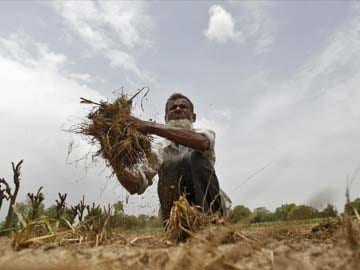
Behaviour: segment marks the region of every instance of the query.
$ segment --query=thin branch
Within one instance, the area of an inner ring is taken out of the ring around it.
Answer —
[[[80,101],[81,99],[80,103],[89,104],[99,105],[100,107],[101,104],[85,98],[81,97],[80,96]]]
[[[131,104],[134,98],[138,95],[144,90],[147,88],[148,89],[147,87],[143,87],[143,88],[138,90],[128,101],[128,104]]]
[[[55,200],[56,204],[56,218],[59,219],[60,219],[64,212],[65,208],[65,203],[67,195],[67,193],[64,194],[58,193],[59,199],[58,201],[57,199]]]
[[[5,179],[4,178],[0,178],[0,184],[3,183],[1,184],[5,185],[5,190],[4,190],[7,194],[7,200],[12,196],[11,189],[9,185]]]

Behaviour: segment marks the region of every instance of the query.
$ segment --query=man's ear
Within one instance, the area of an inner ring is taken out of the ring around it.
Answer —
[[[196,115],[197,114],[193,113],[192,118],[192,122],[195,122],[196,120]]]

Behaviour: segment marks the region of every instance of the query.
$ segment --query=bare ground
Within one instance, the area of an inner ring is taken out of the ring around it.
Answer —
[[[223,269],[278,269],[282,270],[323,269],[345,269],[360,269],[360,250],[349,245],[344,227],[337,222],[306,225],[296,224],[275,224],[263,227],[225,226],[212,227],[202,232],[197,234],[185,243],[173,244],[165,240],[164,234],[160,233],[145,234],[115,235],[106,245],[99,247],[90,247],[85,244],[74,244],[61,247],[51,244],[15,251],[10,248],[10,239],[4,238],[0,239],[0,266],[1,270],[50,269],[63,270],[82,269],[200,269],[214,270]]]

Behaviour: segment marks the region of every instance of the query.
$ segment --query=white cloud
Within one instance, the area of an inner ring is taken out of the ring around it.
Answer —
[[[87,175],[83,167],[76,168],[72,165],[66,165],[67,148],[70,141],[70,134],[61,130],[79,121],[89,110],[79,103],[81,97],[97,100],[103,98],[96,90],[81,86],[77,81],[69,78],[70,72],[64,69],[67,60],[64,55],[50,51],[46,44],[36,43],[28,37],[22,34],[20,35],[13,35],[9,38],[0,37],[0,79],[1,83],[0,98],[0,116],[2,128],[2,138],[0,142],[0,166],[1,176],[11,181],[12,174],[10,162],[24,159],[19,200],[24,200],[27,192],[35,191],[43,185],[47,204],[54,202],[58,192],[68,192],[70,202],[74,202],[80,198],[82,194],[86,194],[89,200],[99,201],[100,187],[105,184],[104,173],[100,176],[93,172]],[[86,153],[89,149],[86,143],[77,142],[72,160]],[[104,202],[109,202],[112,198],[106,198]]]
[[[208,28],[205,32],[205,36],[211,41],[219,42],[220,43],[224,43],[230,40],[242,42],[242,34],[235,30],[235,23],[232,15],[219,5],[212,5],[209,10],[209,23]]]
[[[144,2],[139,1],[135,2],[117,1],[57,1],[52,3],[56,11],[63,17],[68,28],[76,34],[93,51],[109,60],[112,66],[120,67],[130,72],[135,76],[146,79],[150,79],[148,75],[138,67],[136,59],[136,51],[151,45],[150,35],[152,28],[152,19],[146,12],[146,6]]]
[[[69,78],[81,81],[89,81],[91,79],[91,75],[87,73],[72,73],[68,74],[68,76]]]
[[[12,34],[9,39],[5,39],[0,37],[1,54],[12,60],[16,61],[30,67],[37,67],[41,66],[45,68],[56,69],[63,66],[63,65],[66,60],[66,56],[61,54],[57,54],[50,52],[46,44],[34,44],[30,38],[26,35],[22,33],[18,33],[16,34]]]
[[[208,28],[205,32],[205,36],[211,41],[221,43],[225,43],[229,41],[233,41],[241,43],[251,40],[254,42],[254,52],[257,54],[265,53],[269,51],[274,41],[275,24],[269,12],[273,4],[251,1],[244,1],[240,2],[236,2],[237,7],[240,7],[240,11],[234,18],[232,14],[227,11],[220,5],[214,5],[209,8],[209,19]]]
[[[223,120],[231,120],[232,118],[232,113],[230,109],[226,108],[224,109],[216,109],[211,111],[210,114],[211,115],[215,117],[218,117]]]
[[[254,51],[257,54],[261,54],[270,51],[271,47],[274,42],[274,35],[276,28],[275,23],[270,13],[273,3],[268,2],[252,1],[241,1],[241,12],[238,17],[240,30],[243,32],[246,39],[253,39],[255,44]]]
[[[271,163],[269,167],[245,186],[234,189],[228,188],[232,197],[238,198],[255,207],[261,203],[268,206],[293,201],[300,203],[310,202],[315,195],[324,190],[336,190],[335,195],[328,198],[340,208],[344,200],[345,180],[347,175],[352,174],[360,165],[358,154],[360,150],[360,144],[357,139],[360,135],[360,128],[358,124],[360,117],[360,93],[359,89],[360,81],[360,39],[359,35],[360,27],[360,18],[356,18],[341,27],[330,37],[327,45],[318,54],[313,56],[288,80],[268,83],[266,92],[256,97],[251,107],[238,120],[238,129],[236,133],[238,147],[234,150],[234,144],[226,146],[234,152],[239,153],[235,163],[231,154],[224,163],[237,169],[239,159],[243,169],[239,169],[236,176],[230,169],[223,173],[227,178],[246,179],[246,177],[266,164]],[[354,197],[360,195],[357,189],[360,185],[360,180],[353,185]]]
[[[270,51],[271,47],[272,43],[273,45],[274,40],[273,36],[267,33],[268,34],[263,34],[263,35],[256,43],[256,47],[255,45],[254,51],[256,54],[260,54],[265,53]]]
[[[107,55],[108,59],[109,57],[110,65],[116,67],[121,67],[132,72],[134,74],[139,77],[147,77],[147,75],[143,74],[142,73],[138,67],[135,60],[132,56],[125,52],[118,50],[108,50]]]

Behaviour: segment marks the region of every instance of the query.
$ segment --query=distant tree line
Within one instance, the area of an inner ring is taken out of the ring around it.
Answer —
[[[286,221],[301,220],[319,218],[329,218],[338,216],[339,214],[336,208],[332,204],[328,204],[324,209],[320,210],[310,206],[304,205],[296,205],[294,202],[289,204],[284,204],[276,208],[274,212],[271,211],[264,207],[258,207],[252,211],[244,205],[240,205],[236,206],[230,210],[228,216],[228,220],[232,223],[237,223],[242,221],[248,223],[272,222],[275,221]],[[351,214],[354,214],[354,206],[360,213],[360,197],[346,206],[349,210]]]
[[[63,227],[67,227],[69,223],[72,225],[82,223],[86,224],[88,220],[92,220],[92,224],[97,219],[101,220],[101,217],[107,214],[106,211],[111,211],[108,227],[111,229],[128,230],[134,229],[157,228],[162,226],[160,218],[157,216],[144,215],[144,214],[136,216],[134,215],[129,215],[124,212],[123,201],[118,201],[107,209],[93,203],[91,204],[86,204],[83,198],[76,206],[68,206],[64,203],[62,207],[60,207],[60,201],[46,208],[42,201],[31,199],[30,195],[42,199],[44,195],[40,192],[35,194],[29,193],[28,197],[25,202],[16,202],[14,208],[16,213],[12,218],[9,226],[5,227],[5,221],[0,222],[0,231],[8,229],[15,230],[21,225],[18,217],[19,215],[27,222],[41,218],[46,218],[52,220],[58,220]],[[66,194],[59,194],[59,197],[62,196],[66,197]]]
[[[85,204],[85,196],[77,205],[68,205],[66,202],[67,194],[58,193],[58,199],[56,199],[54,204],[47,208],[43,205],[44,197],[41,186],[36,193],[27,193],[27,201],[16,203],[17,196],[20,186],[21,167],[23,160],[16,164],[12,163],[14,188],[12,188],[8,181],[0,177],[0,211],[4,200],[9,200],[8,212],[5,221],[0,222],[0,234],[15,229],[20,226],[19,216],[26,221],[35,220],[42,217],[57,220],[62,226],[66,226],[80,223],[90,221],[92,225],[96,226],[96,221],[100,222],[104,217],[108,217],[108,225],[110,228],[127,229],[141,229],[149,227],[162,227],[161,221],[158,216],[140,215],[139,216],[129,215],[124,212],[124,206],[121,200],[111,206],[103,207],[94,203],[90,204]],[[227,218],[229,222],[234,223],[242,222],[253,223],[279,221],[287,221],[320,218],[329,218],[338,216],[339,214],[335,207],[329,203],[322,211],[307,205],[298,205],[291,203],[282,205],[273,212],[264,207],[258,207],[252,211],[244,205],[240,205],[236,206],[229,211]],[[353,201],[349,201],[345,206],[345,210],[352,216],[360,212],[360,197]]]

